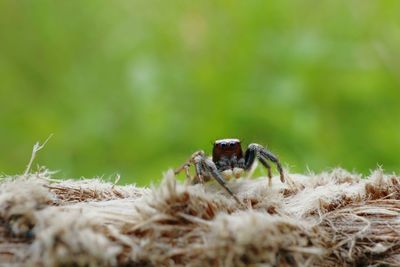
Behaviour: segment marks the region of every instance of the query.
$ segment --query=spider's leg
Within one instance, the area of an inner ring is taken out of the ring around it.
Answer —
[[[194,165],[195,167],[196,175],[195,179],[190,178],[192,181],[192,183],[200,182],[203,183],[205,176],[212,176],[240,205],[244,205],[240,201],[227,185],[223,177],[218,170],[216,166],[212,160],[206,158],[204,151],[197,151],[181,166],[174,171],[175,175],[176,175],[185,170],[188,172],[190,165]],[[200,181],[196,181],[196,177],[198,180]]]
[[[243,204],[240,201],[227,185],[225,180],[217,168],[213,161],[209,159],[203,158],[204,165],[216,181],[235,199],[235,201],[241,205]]]
[[[282,183],[285,182],[284,173],[283,169],[280,162],[276,156],[269,151],[264,148],[262,148],[260,152],[261,155],[266,158],[275,163],[279,172],[280,176],[280,179]]]
[[[278,170],[280,175],[280,179],[283,184],[285,182],[284,173],[282,166],[279,160],[273,153],[261,146],[260,151],[261,156],[271,161],[276,164]]]
[[[182,172],[182,171],[187,169],[188,167],[189,169],[190,163],[191,162],[186,162],[179,167],[174,170],[174,174],[177,175]]]
[[[253,165],[257,155],[257,150],[256,150],[249,146],[245,153],[245,170],[247,171],[251,169],[252,165]]]
[[[204,173],[207,171],[204,169],[203,162],[204,155],[197,155],[194,159],[194,163],[196,175],[194,179],[193,178],[193,183],[198,183],[198,182],[202,183],[206,182],[204,180]]]
[[[184,168],[185,172],[186,180],[189,181],[191,180],[190,170],[190,166],[186,165],[185,166]]]
[[[267,169],[268,173],[268,177],[269,181],[268,182],[270,187],[272,184],[272,172],[271,167],[266,160],[262,157],[258,157],[258,159],[265,168]]]
[[[196,175],[198,178],[201,174],[201,171],[198,166],[198,165],[196,162],[196,158],[198,158],[200,156],[204,156],[204,151],[198,151],[194,153],[193,153],[191,157],[183,164],[181,166],[174,170],[174,174],[176,175],[180,173],[184,170],[185,170],[186,178],[192,182],[193,182],[193,178],[190,175],[190,174],[189,170],[191,165],[194,165],[196,170]]]
[[[262,146],[258,144],[250,144],[247,149],[245,155],[245,159],[246,163],[245,165],[247,169],[250,168],[256,158],[267,168],[268,172],[269,180],[270,178],[269,184],[271,184],[271,176],[272,178],[271,168],[267,162],[267,160],[269,160],[275,163],[280,174],[280,178],[281,182],[285,182],[284,176],[283,169],[280,162],[276,156]]]

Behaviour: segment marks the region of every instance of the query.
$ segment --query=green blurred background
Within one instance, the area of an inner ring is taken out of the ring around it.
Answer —
[[[319,171],[339,166],[366,174],[380,164],[389,172],[399,172],[400,130],[399,118],[400,112],[400,1],[221,1],[126,1],[112,0],[84,1],[0,0],[0,172],[7,174],[21,173],[24,169],[34,143],[55,134],[44,150],[40,152],[37,162],[59,172],[56,177],[100,177],[111,178],[120,173],[122,183],[134,182],[143,185],[159,180],[163,171],[180,164],[195,150],[204,149],[209,152],[214,139],[225,137],[239,137],[246,143],[257,142],[268,146],[292,172]]]

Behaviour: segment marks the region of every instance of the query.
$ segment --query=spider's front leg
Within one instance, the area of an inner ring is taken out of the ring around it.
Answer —
[[[248,170],[250,169],[256,158],[260,161],[263,166],[268,170],[269,185],[271,185],[272,177],[271,167],[268,163],[267,160],[269,160],[276,164],[278,170],[280,174],[280,178],[281,182],[285,182],[284,174],[282,166],[277,157],[265,148],[262,146],[258,144],[250,144],[247,149],[245,153],[245,169]]]
[[[207,172],[227,191],[235,200],[238,204],[243,205],[237,197],[226,184],[226,182],[225,180],[213,161],[207,158],[203,158],[203,164]]]
[[[193,184],[200,183],[198,182],[203,183],[204,181],[204,177],[203,175],[204,171],[201,163],[201,159],[206,156],[205,155],[204,151],[200,150],[201,151],[197,151],[191,155],[191,156],[186,162],[176,169],[174,171],[175,175],[179,174],[180,173],[185,169],[186,179],[189,181]],[[190,174],[190,166],[194,164],[196,174],[194,178]]]
[[[211,176],[233,197],[238,204],[243,205],[237,197],[233,192],[226,184],[226,182],[222,175],[217,168],[214,162],[206,157],[204,151],[198,151],[193,154],[190,159],[179,168],[175,170],[175,174],[179,173],[185,169],[188,176],[189,171],[188,170],[191,164],[195,166],[196,174],[197,179],[201,182],[203,182]],[[190,173],[189,176],[190,178]]]

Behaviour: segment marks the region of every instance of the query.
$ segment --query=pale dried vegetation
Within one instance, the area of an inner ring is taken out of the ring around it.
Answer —
[[[282,185],[276,176],[272,187],[268,187],[267,179],[239,179],[228,183],[244,204],[240,206],[216,184],[212,182],[205,185],[185,185],[177,182],[171,171],[166,173],[160,186],[150,189],[129,186],[119,186],[96,179],[59,181],[51,179],[50,173],[45,170],[36,173],[3,178],[0,184],[0,262],[17,266],[251,266],[331,266],[400,265],[400,178],[393,175],[384,175],[381,169],[362,179],[359,175],[337,169],[330,172],[308,176],[287,174],[288,182]]]

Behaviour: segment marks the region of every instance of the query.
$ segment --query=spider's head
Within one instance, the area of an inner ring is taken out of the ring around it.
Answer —
[[[222,158],[225,157],[229,159],[233,156],[236,156],[238,160],[239,159],[243,157],[242,149],[241,147],[241,143],[239,139],[221,139],[215,141],[213,147],[213,160],[214,162],[218,161]]]

